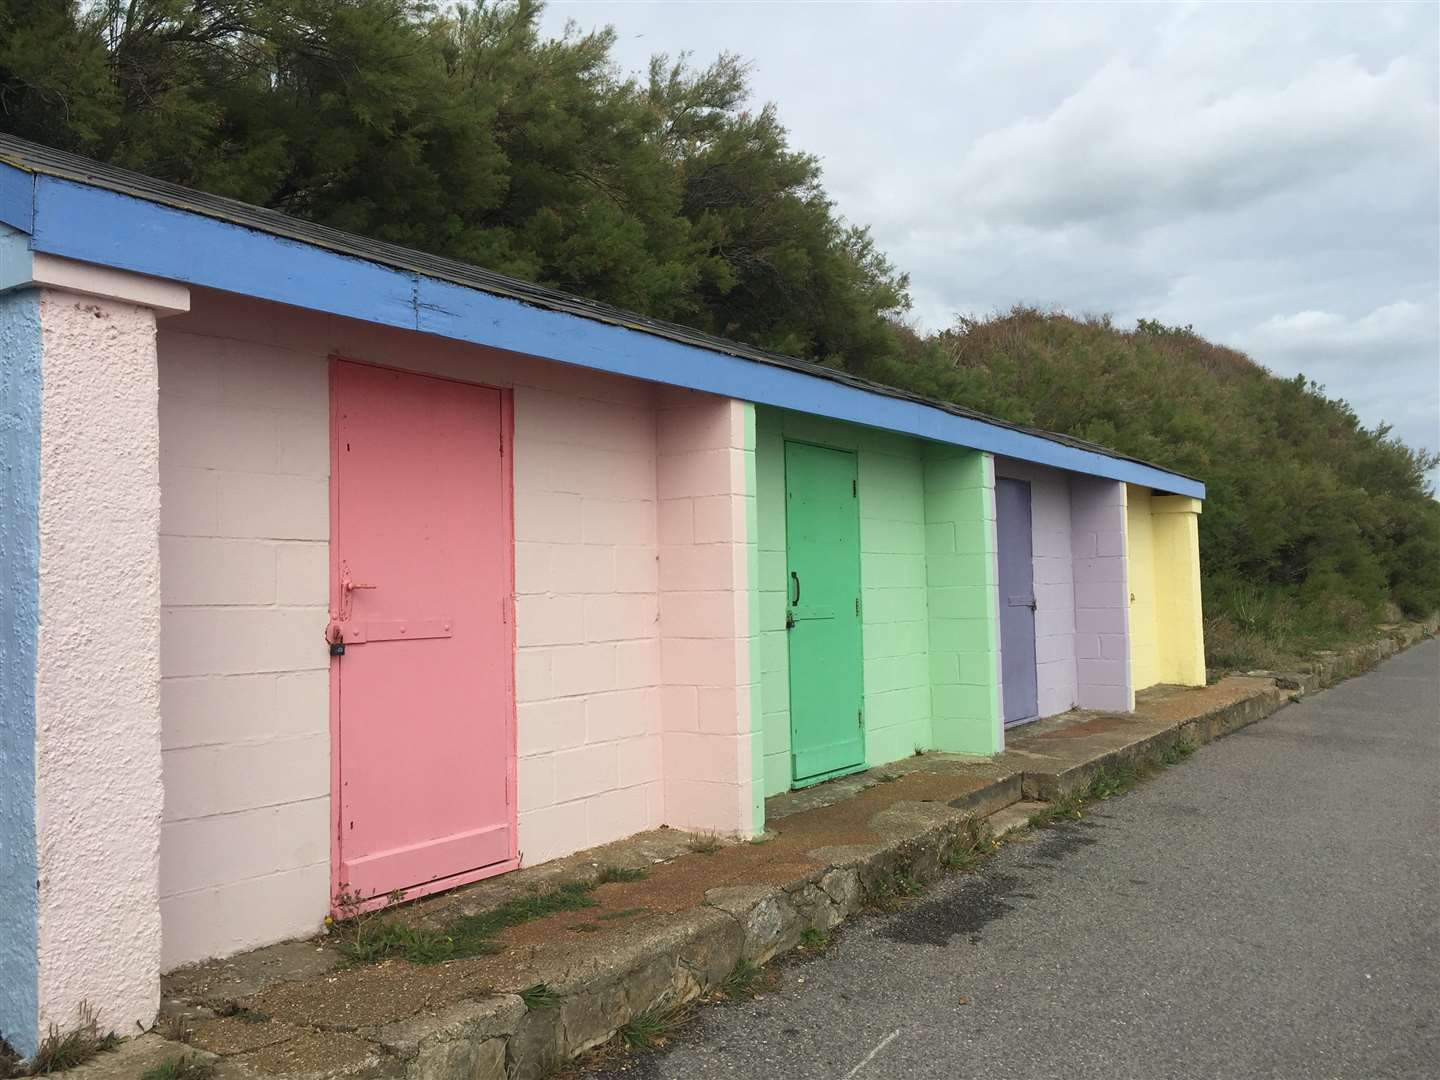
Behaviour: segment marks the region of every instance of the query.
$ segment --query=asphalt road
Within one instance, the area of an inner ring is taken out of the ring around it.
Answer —
[[[977,875],[953,876],[906,910],[851,923],[824,957],[783,965],[778,989],[752,1002],[705,1008],[672,1045],[595,1076],[632,1080],[881,1080],[885,1078],[1246,1078],[1440,1078],[1440,642],[1432,641],[1213,745],[1126,796],[1106,801],[1080,822],[1049,828],[1004,849]]]

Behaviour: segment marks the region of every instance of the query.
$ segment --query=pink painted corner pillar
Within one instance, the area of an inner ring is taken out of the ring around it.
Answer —
[[[160,613],[157,318],[187,309],[189,291],[177,285],[26,252],[23,267],[12,261],[0,289],[35,289],[39,295],[40,405],[38,532],[38,628],[35,634],[34,711],[34,798],[37,895],[36,1032],[5,1033],[23,1044],[49,1027],[74,1028],[82,1002],[94,1010],[101,1028],[128,1034],[153,1023],[158,1009],[160,972],[159,849],[163,797],[160,744]]]
[[[689,391],[660,390],[657,436],[657,476],[662,697],[662,740],[665,820],[670,826],[750,836],[758,818],[751,688],[749,575],[753,542],[748,524],[753,518],[753,407],[748,403]]]
[[[1131,711],[1134,706],[1129,644],[1129,600],[1126,552],[1126,500],[1124,483],[1073,474],[1070,481],[1073,573],[1075,605],[1076,704],[1080,707],[1116,711]]]

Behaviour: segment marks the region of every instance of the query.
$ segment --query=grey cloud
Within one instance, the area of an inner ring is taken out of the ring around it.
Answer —
[[[797,145],[821,156],[828,189],[848,218],[872,225],[877,242],[911,278],[916,318],[926,330],[946,325],[957,312],[982,314],[1023,302],[1087,313],[1111,313],[1121,325],[1143,316],[1183,325],[1244,350],[1281,375],[1304,372],[1350,402],[1369,425],[1387,421],[1416,446],[1440,447],[1440,334],[1435,307],[1440,261],[1440,153],[1436,87],[1440,82],[1440,6],[1413,4],[1317,5],[838,5],[695,3],[553,3],[548,16],[555,31],[568,18],[617,26],[619,62],[638,71],[652,52],[693,51],[700,63],[726,49],[754,59],[756,95],[777,103]]]

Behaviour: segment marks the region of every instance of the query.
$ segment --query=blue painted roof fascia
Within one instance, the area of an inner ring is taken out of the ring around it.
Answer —
[[[0,164],[0,222],[27,234],[33,233],[36,175],[8,165]]]
[[[626,328],[540,307],[411,272],[398,270],[112,191],[42,175],[36,177],[33,249],[56,255],[333,314],[823,416],[1204,499],[1204,484],[1141,463],[1118,459],[936,408]]]

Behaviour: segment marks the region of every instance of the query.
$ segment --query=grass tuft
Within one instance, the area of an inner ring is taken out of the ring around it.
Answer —
[[[28,1064],[27,1074],[31,1076],[45,1075],[74,1068],[119,1045],[122,1040],[115,1032],[102,1033],[95,1012],[88,1002],[82,1002],[77,1009],[77,1025],[66,1032],[53,1023]]]
[[[4,1039],[0,1037],[0,1080],[7,1080],[24,1075],[24,1071],[21,1058],[17,1051]]]
[[[561,1000],[560,996],[545,983],[541,982],[521,990],[518,995],[530,1010],[552,1009],[558,1006]]]
[[[616,1038],[621,1044],[631,1049],[653,1049],[664,1045],[676,1029],[688,1022],[693,1016],[693,1007],[688,1004],[657,1007],[634,1017],[617,1031]]]
[[[945,864],[948,870],[960,872],[971,872],[984,857],[998,850],[999,844],[987,820],[976,815],[966,819],[946,857]]]
[[[216,1072],[216,1065],[213,1061],[203,1060],[194,1055],[188,1054],[168,1059],[141,1074],[140,1080],[211,1080]]]
[[[157,1034],[168,1041],[184,1043],[189,1043],[195,1032],[189,1018],[183,1015],[172,1014],[161,1017],[157,1022],[152,1030]]]
[[[597,902],[589,895],[595,886],[587,881],[564,884],[547,892],[509,901],[485,912],[453,918],[441,929],[415,928],[391,919],[361,916],[339,926],[343,936],[339,944],[340,953],[353,963],[371,963],[390,958],[402,958],[416,964],[431,964],[495,953],[501,948],[493,939],[505,929],[554,914],[597,906]]]
[[[606,866],[601,868],[596,879],[596,884],[601,885],[616,882],[634,882],[648,879],[648,870],[641,868],[630,868],[615,866]]]
[[[707,1000],[729,1002],[752,999],[773,985],[775,977],[772,973],[760,968],[743,958],[707,996]]]
[[[1190,739],[1180,738],[1156,758],[1144,758],[1116,766],[1103,767],[1093,774],[1089,782],[1068,792],[1062,797],[1031,816],[1028,823],[1033,828],[1044,827],[1063,819],[1077,819],[1083,816],[1084,808],[1090,803],[1104,800],[1128,793],[1140,783],[1153,777],[1166,768],[1184,761],[1198,748]]]
[[[723,845],[720,835],[714,832],[706,831],[701,831],[693,834],[688,843],[689,851],[700,854],[712,854],[720,850]]]
[[[822,952],[828,948],[831,942],[831,935],[815,927],[808,927],[801,935],[798,944],[799,949],[807,952],[818,953]]]

